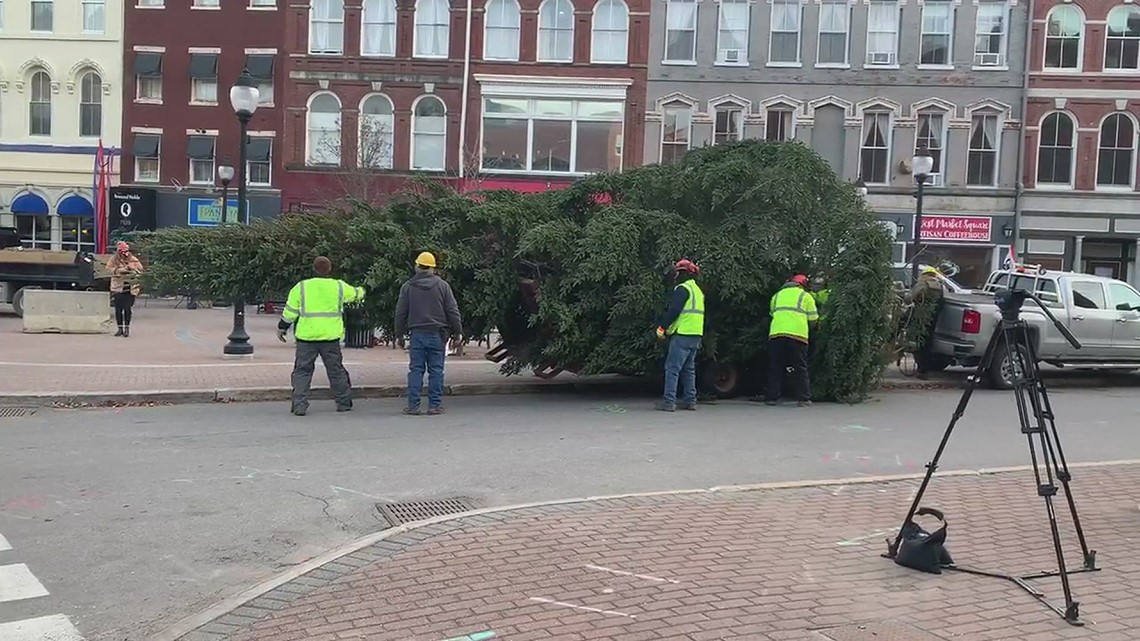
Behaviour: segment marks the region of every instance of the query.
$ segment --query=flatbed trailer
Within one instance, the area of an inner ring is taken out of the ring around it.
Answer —
[[[22,316],[24,294],[29,289],[95,290],[103,288],[109,275],[105,267],[105,257],[73,251],[59,251],[21,248],[17,230],[10,228],[0,228],[0,305],[10,308],[18,316]]]

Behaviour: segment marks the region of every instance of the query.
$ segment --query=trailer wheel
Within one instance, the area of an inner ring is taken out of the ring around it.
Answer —
[[[31,288],[26,286],[20,288],[14,293],[11,304],[13,308],[13,310],[17,317],[22,317],[24,312],[23,303],[24,293]]]
[[[709,386],[718,398],[731,398],[737,395],[741,385],[740,369],[734,364],[713,362],[707,365],[705,371]]]

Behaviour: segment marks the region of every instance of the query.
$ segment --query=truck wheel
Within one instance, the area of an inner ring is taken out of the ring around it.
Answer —
[[[22,317],[24,311],[23,304],[24,294],[30,287],[22,287],[14,293],[11,303],[16,317]]]
[[[741,382],[740,370],[735,364],[712,362],[705,367],[704,375],[708,382],[708,387],[715,393],[718,398],[731,398],[737,395]]]
[[[1003,342],[999,346],[990,369],[987,373],[992,387],[999,390],[1007,390],[1012,389],[1016,368],[1030,366],[1028,354],[1022,349],[1019,356],[1015,355],[1007,343]]]

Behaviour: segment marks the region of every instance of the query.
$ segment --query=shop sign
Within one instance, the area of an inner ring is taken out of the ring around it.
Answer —
[[[921,235],[922,241],[972,242],[987,243],[991,242],[992,218],[983,216],[924,215],[922,220]]]
[[[210,227],[219,225],[223,222],[221,198],[188,198],[188,225],[194,227]],[[238,199],[232,198],[228,200],[225,221],[238,221]],[[247,199],[246,217],[248,222],[250,207]]]

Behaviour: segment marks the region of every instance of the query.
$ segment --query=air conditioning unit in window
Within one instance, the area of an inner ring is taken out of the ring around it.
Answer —
[[[723,49],[719,51],[721,62],[733,64],[739,63],[742,58],[740,49]]]
[[[944,179],[943,175],[939,174],[927,174],[925,185],[929,187],[942,187],[944,184]]]
[[[883,66],[896,65],[896,54],[893,52],[869,52],[867,59],[868,65]]]
[[[977,66],[1001,66],[1003,56],[999,53],[975,53],[974,64]]]

